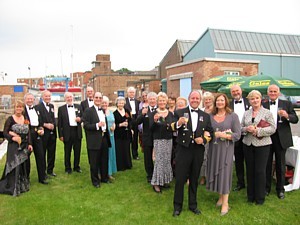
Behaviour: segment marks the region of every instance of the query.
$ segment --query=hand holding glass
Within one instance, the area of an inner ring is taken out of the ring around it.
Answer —
[[[282,107],[278,107],[278,111],[279,121],[277,122],[282,123],[283,122],[281,118],[281,113]]]
[[[216,133],[219,132],[219,128],[216,128],[215,131],[215,140],[213,144],[218,144],[217,140],[219,139],[216,137]]]
[[[183,117],[185,118],[185,122],[184,129],[182,130],[187,131],[188,131],[187,124],[189,120],[189,113],[184,113]]]

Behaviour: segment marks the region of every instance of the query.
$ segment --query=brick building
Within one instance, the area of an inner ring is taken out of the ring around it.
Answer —
[[[259,61],[251,60],[233,60],[227,59],[205,58],[201,58],[203,59],[193,60],[194,61],[180,63],[167,67],[167,94],[174,96],[180,96],[187,97],[189,92],[196,89],[200,89],[200,82],[205,81],[214,76],[224,75],[228,72],[236,71],[240,75],[249,76],[254,75],[258,73],[258,67]]]
[[[156,78],[157,76],[157,70],[149,71],[139,71],[129,72],[131,71],[125,73],[121,72],[114,72],[111,67],[110,55],[106,54],[97,54],[96,57],[96,61],[93,61],[92,75],[89,81],[87,86],[93,87],[95,91],[98,91],[106,95],[113,103],[118,96],[126,96],[126,91],[129,86],[134,86],[137,90],[137,97],[140,96],[143,90],[159,92],[160,90],[160,80]]]

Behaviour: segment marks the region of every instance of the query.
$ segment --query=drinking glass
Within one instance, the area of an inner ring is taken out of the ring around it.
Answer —
[[[189,120],[189,113],[184,113],[183,117],[185,118],[185,122],[184,129],[182,130],[187,131],[188,131],[187,124]]]
[[[283,122],[281,118],[280,112],[282,109],[282,107],[278,107],[278,111],[279,121],[277,122],[282,123]]]
[[[219,139],[215,136],[215,140],[213,144],[218,144],[217,140]],[[216,128],[215,130],[215,134],[217,132],[219,132],[219,128]]]

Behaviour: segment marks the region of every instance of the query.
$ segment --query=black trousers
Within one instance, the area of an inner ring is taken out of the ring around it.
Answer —
[[[241,137],[239,141],[235,142],[234,148],[235,164],[237,180],[237,185],[242,187],[245,186],[245,182],[244,173],[245,175],[244,163],[245,159],[243,149],[243,143],[242,141],[243,137]]]
[[[272,172],[273,156],[275,152],[275,160],[276,180],[276,189],[277,193],[279,192],[283,192],[285,191],[284,187],[285,183],[285,173],[286,169],[285,160],[286,149],[282,149],[281,145],[277,131],[271,136],[272,142],[272,144],[270,149],[270,153],[268,159],[267,168],[266,181],[267,179],[266,187],[266,191],[269,192],[271,191],[272,177]]]
[[[105,183],[108,179],[108,147],[107,142],[104,137],[100,149],[88,149],[88,157],[90,166],[90,170],[91,180],[93,185],[99,185],[101,181]],[[99,172],[100,172],[101,178],[101,180],[99,176]]]
[[[136,120],[136,115],[133,115],[132,128],[132,129],[134,132],[132,136],[131,150],[132,152],[132,158],[135,159],[138,157],[138,133],[139,133],[138,129],[138,125],[135,120]]]
[[[190,144],[191,145],[187,148],[181,145],[177,145],[176,150],[176,166],[175,171],[176,169],[175,178],[176,180],[173,205],[174,203],[174,210],[181,211],[183,203],[184,195],[184,186],[188,178],[189,179],[188,194],[188,201],[189,209],[197,209],[197,195],[198,181],[201,167],[203,162],[204,154],[204,145]]]
[[[47,159],[47,164],[46,162],[47,168],[47,173],[52,173],[55,165],[56,147],[56,137],[54,133],[56,131],[50,132],[50,131],[45,129],[45,132],[42,138],[44,153],[46,155]]]
[[[153,175],[153,170],[154,168],[152,156],[153,152],[153,146],[143,146],[144,152],[144,165],[147,176],[147,180],[151,180]]]
[[[266,175],[266,168],[270,149],[270,145],[258,147],[244,145],[243,148],[245,156],[246,165],[247,183],[247,193],[248,201],[253,202],[255,201],[256,203],[261,204],[264,202],[265,198]]]
[[[35,157],[36,165],[38,176],[39,183],[40,182],[45,180],[46,165],[45,154],[43,147],[42,139],[37,133],[34,129],[31,129],[31,135],[33,148],[33,152]]]
[[[82,139],[78,137],[77,132],[77,127],[71,127],[70,132],[70,137],[68,141],[64,141],[64,158],[65,170],[66,172],[71,171],[72,171],[71,162],[71,157],[72,147],[74,151],[74,159],[73,170],[80,169],[79,163],[80,164],[81,145],[81,141]]]

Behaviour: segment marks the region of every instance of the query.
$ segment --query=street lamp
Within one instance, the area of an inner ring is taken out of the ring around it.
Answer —
[[[31,69],[32,68],[28,67],[29,75],[29,88],[31,88]]]

